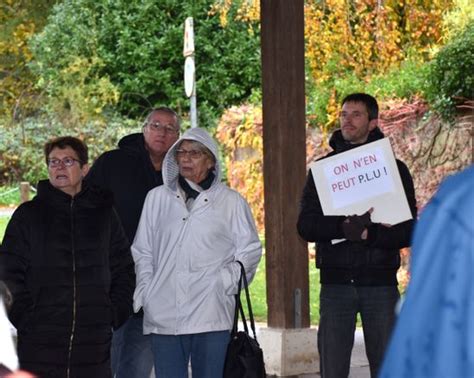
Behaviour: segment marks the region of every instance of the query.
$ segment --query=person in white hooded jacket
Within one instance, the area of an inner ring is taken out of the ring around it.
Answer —
[[[203,128],[191,128],[169,150],[163,162],[163,185],[152,190],[147,195],[132,248],[137,280],[134,296],[134,311],[144,310],[144,334],[151,334],[156,377],[187,377],[189,360],[191,364],[193,377],[222,377],[226,351],[233,322],[235,299],[240,273],[240,266],[236,261],[243,262],[249,282],[252,280],[261,257],[261,246],[250,209],[246,201],[240,194],[221,183],[221,173],[217,145],[209,134]]]

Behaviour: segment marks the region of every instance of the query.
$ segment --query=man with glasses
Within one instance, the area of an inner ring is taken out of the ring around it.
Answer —
[[[142,132],[126,136],[119,141],[118,149],[106,152],[99,157],[90,170],[87,180],[110,190],[114,193],[115,205],[131,245],[133,241],[141,213],[144,201],[148,191],[163,184],[162,171],[162,162],[168,150],[179,137],[180,121],[179,116],[171,109],[167,107],[160,107],[152,110],[146,118]],[[146,378],[150,376],[153,366],[153,356],[149,336],[143,336],[143,311],[132,316],[114,335],[112,346],[112,371],[116,378]]]
[[[409,246],[413,227],[417,212],[413,182],[409,170],[403,162],[397,160],[397,164],[413,219],[393,226],[371,222],[371,209],[362,215],[324,216],[316,187],[311,172],[308,176],[301,200],[297,229],[302,238],[310,242],[316,242],[316,265],[320,270],[321,291],[320,296],[320,322],[318,330],[318,347],[320,355],[320,370],[323,378],[347,378],[349,373],[351,353],[353,345],[357,313],[361,316],[367,355],[372,378],[377,376],[395,319],[395,306],[399,298],[396,273],[400,265],[399,249]],[[378,105],[376,99],[364,93],[355,93],[344,98],[340,118],[340,128],[333,133],[329,143],[334,150],[325,157],[332,156],[385,137],[378,127]],[[342,243],[331,244],[332,239],[346,239]]]
[[[18,332],[18,353],[20,368],[42,377],[111,377],[110,348],[113,328],[118,329],[131,315],[132,296],[135,285],[134,267],[129,244],[113,204],[112,193],[90,185],[83,180],[89,168],[87,146],[76,137],[59,137],[47,143],[44,149],[49,179],[38,182],[37,196],[17,208],[8,225],[0,250],[0,280],[4,281],[12,293],[12,303],[8,315]]]

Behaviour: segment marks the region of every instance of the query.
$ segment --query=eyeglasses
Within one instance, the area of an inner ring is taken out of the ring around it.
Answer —
[[[151,122],[146,125],[147,126],[152,130],[156,132],[162,131],[166,134],[169,135],[173,135],[178,133],[178,130],[173,126],[169,124],[168,125],[164,125],[159,122]]]
[[[339,115],[341,119],[351,118],[358,119],[369,113],[356,111],[350,113],[342,111]]]
[[[177,158],[183,158],[187,155],[188,156],[192,159],[194,159],[196,160],[202,157],[203,153],[202,151],[198,150],[188,150],[178,149],[180,150],[176,150],[176,154]]]
[[[48,167],[51,168],[57,168],[63,165],[66,167],[70,167],[74,165],[75,162],[81,162],[78,160],[70,157],[66,157],[62,159],[52,158],[53,159],[48,159]]]

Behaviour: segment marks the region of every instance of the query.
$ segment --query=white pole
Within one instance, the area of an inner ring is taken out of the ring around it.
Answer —
[[[191,127],[198,127],[197,107],[197,104],[195,90],[196,89],[194,89],[193,94],[190,98],[190,113]],[[194,82],[194,88],[195,88],[195,80]]]
[[[189,16],[185,21],[184,43],[183,52],[183,56],[185,57],[184,74],[184,83],[186,96],[190,98],[190,115],[191,127],[198,127],[197,103],[196,98],[195,64],[194,59],[194,39],[193,18]]]

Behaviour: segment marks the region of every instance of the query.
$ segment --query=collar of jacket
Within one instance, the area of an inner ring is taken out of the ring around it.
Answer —
[[[377,127],[370,131],[366,142],[359,144],[351,144],[347,142],[343,139],[342,133],[340,129],[336,130],[332,135],[329,142],[330,145],[336,153],[340,153],[372,142],[378,140],[383,139],[384,135],[382,131]]]
[[[195,199],[199,196],[200,192],[196,190],[195,191],[183,176],[179,175],[178,180],[179,184],[183,190],[186,194],[186,200],[190,198]],[[210,171],[205,179],[198,183],[197,185],[201,187],[204,191],[205,190],[209,189],[214,180],[215,176],[213,172],[211,171]]]
[[[143,133],[135,133],[124,136],[119,142],[118,146],[120,150],[136,158],[141,160],[147,169],[148,173],[155,175],[156,171],[151,160],[150,155],[148,151],[145,146],[145,141]]]
[[[76,203],[80,203],[82,207],[93,208],[111,206],[113,202],[113,196],[110,191],[101,189],[95,186],[89,185],[85,179],[82,183],[81,191],[74,196],[74,200]],[[43,180],[38,183],[37,190],[37,194],[36,198],[46,203],[58,208],[69,206],[73,198],[72,196],[52,186],[49,180]]]
[[[151,163],[150,157],[148,152],[145,146],[145,142],[144,138],[143,133],[135,133],[124,136],[119,142],[118,145],[119,149],[131,155],[139,156]]]
[[[135,154],[138,153],[146,153],[145,144],[144,140],[143,133],[134,133],[125,136],[121,138],[118,144],[119,149]]]

